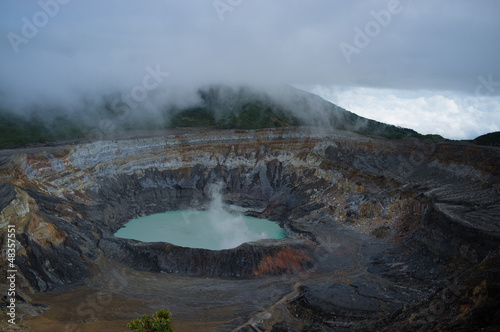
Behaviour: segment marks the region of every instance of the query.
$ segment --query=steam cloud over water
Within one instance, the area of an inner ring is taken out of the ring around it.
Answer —
[[[175,211],[152,215],[132,220],[114,234],[118,237],[138,240],[145,242],[166,242],[185,247],[210,249],[215,250],[234,248],[244,243],[270,238],[283,238],[285,235],[279,225],[271,221],[249,217],[240,214],[228,212],[227,207],[224,205],[221,192],[222,184],[215,184],[210,187],[209,191],[211,202],[207,211]]]
[[[221,192],[222,184],[214,184],[210,189],[212,199],[208,213],[208,220],[213,230],[220,236],[221,239],[220,248],[232,248],[246,242],[256,241],[262,239],[269,238],[268,232],[264,231],[259,233],[249,229],[248,224],[245,220],[245,218],[242,214],[229,213],[223,202]]]

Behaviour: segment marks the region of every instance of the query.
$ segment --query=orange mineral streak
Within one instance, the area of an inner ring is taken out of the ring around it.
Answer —
[[[289,272],[293,273],[305,271],[301,264],[310,260],[310,256],[303,252],[293,248],[285,248],[280,250],[274,255],[264,255],[257,268],[253,273],[256,276],[260,276],[278,273],[279,272]]]
[[[64,241],[67,235],[62,231],[58,229],[53,225],[44,221],[42,217],[37,213],[32,213],[29,223],[26,228],[26,230],[31,236],[36,241],[43,245],[47,245],[49,242],[57,245],[61,245]]]

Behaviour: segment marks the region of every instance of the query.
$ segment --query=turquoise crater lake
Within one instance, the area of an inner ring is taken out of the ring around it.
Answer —
[[[151,215],[131,220],[122,228],[115,233],[116,237],[139,240],[145,242],[167,242],[178,246],[216,250],[234,248],[243,243],[271,238],[277,239],[286,237],[283,230],[277,223],[268,220],[233,214],[219,209],[215,211],[193,211],[189,210],[183,211],[174,211]]]

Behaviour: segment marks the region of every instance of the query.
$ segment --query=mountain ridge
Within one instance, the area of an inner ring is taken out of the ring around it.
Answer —
[[[373,135],[393,139],[399,139],[407,137],[414,137],[433,143],[447,140],[438,135],[423,135],[411,129],[400,127],[361,117],[314,94],[287,85],[265,89],[242,85],[232,86],[221,84],[214,84],[201,87],[196,91],[197,102],[189,106],[170,104],[164,101],[158,102],[153,113],[148,112],[145,106],[126,111],[114,109],[110,96],[104,97],[99,105],[91,109],[88,114],[80,114],[56,107],[50,108],[37,107],[34,111],[18,114],[0,107],[0,149],[24,147],[36,144],[45,144],[57,141],[83,138],[93,132],[100,132],[101,137],[113,131],[163,129],[181,127],[203,127],[212,126],[218,129],[260,129],[278,127],[313,126],[343,130],[366,135]],[[162,92],[156,92],[157,97]]]

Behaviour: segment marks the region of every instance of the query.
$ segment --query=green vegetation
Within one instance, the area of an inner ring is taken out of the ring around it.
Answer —
[[[253,103],[246,103],[242,108],[241,112],[233,115],[227,120],[219,123],[218,125],[223,128],[254,129],[279,127],[288,126],[296,126],[300,124],[298,119],[279,110],[266,107]]]
[[[493,146],[500,146],[500,132],[494,132],[486,134],[480,136],[476,138],[472,141],[473,143],[478,145]]]
[[[29,117],[25,117],[7,112],[0,111],[0,149],[12,148],[34,144],[44,144],[50,142],[61,140],[68,140],[81,137],[87,133],[90,129],[83,126],[63,116],[57,116],[48,121],[44,121],[38,116],[34,115]]]
[[[371,131],[357,131],[358,133],[368,135],[376,135],[384,137],[390,139],[401,139],[409,137],[412,137],[420,139],[428,143],[436,143],[440,142],[451,141],[436,134],[431,134],[423,135],[411,129],[401,127],[392,125],[383,124],[383,126],[377,130]]]
[[[133,321],[127,324],[127,328],[129,328],[135,332],[172,332],[174,331],[173,327],[171,323],[171,313],[166,309],[162,309],[151,316],[145,315],[141,318]]]
[[[235,112],[227,112],[227,116],[216,119],[216,114],[215,110],[205,107],[192,108],[180,111],[174,115],[170,121],[170,127],[191,127],[212,126],[223,129],[253,129],[270,128],[288,126],[295,126],[300,125],[298,119],[279,110],[268,107],[261,106],[257,104],[248,102]]]
[[[215,121],[214,114],[205,108],[198,107],[196,108],[190,108],[179,112],[174,115],[170,121],[170,127],[193,127],[210,126],[215,125]]]
[[[431,134],[423,135],[419,134],[416,137],[421,139],[429,143],[435,143],[452,141],[452,140],[444,138],[442,136],[435,134]]]

